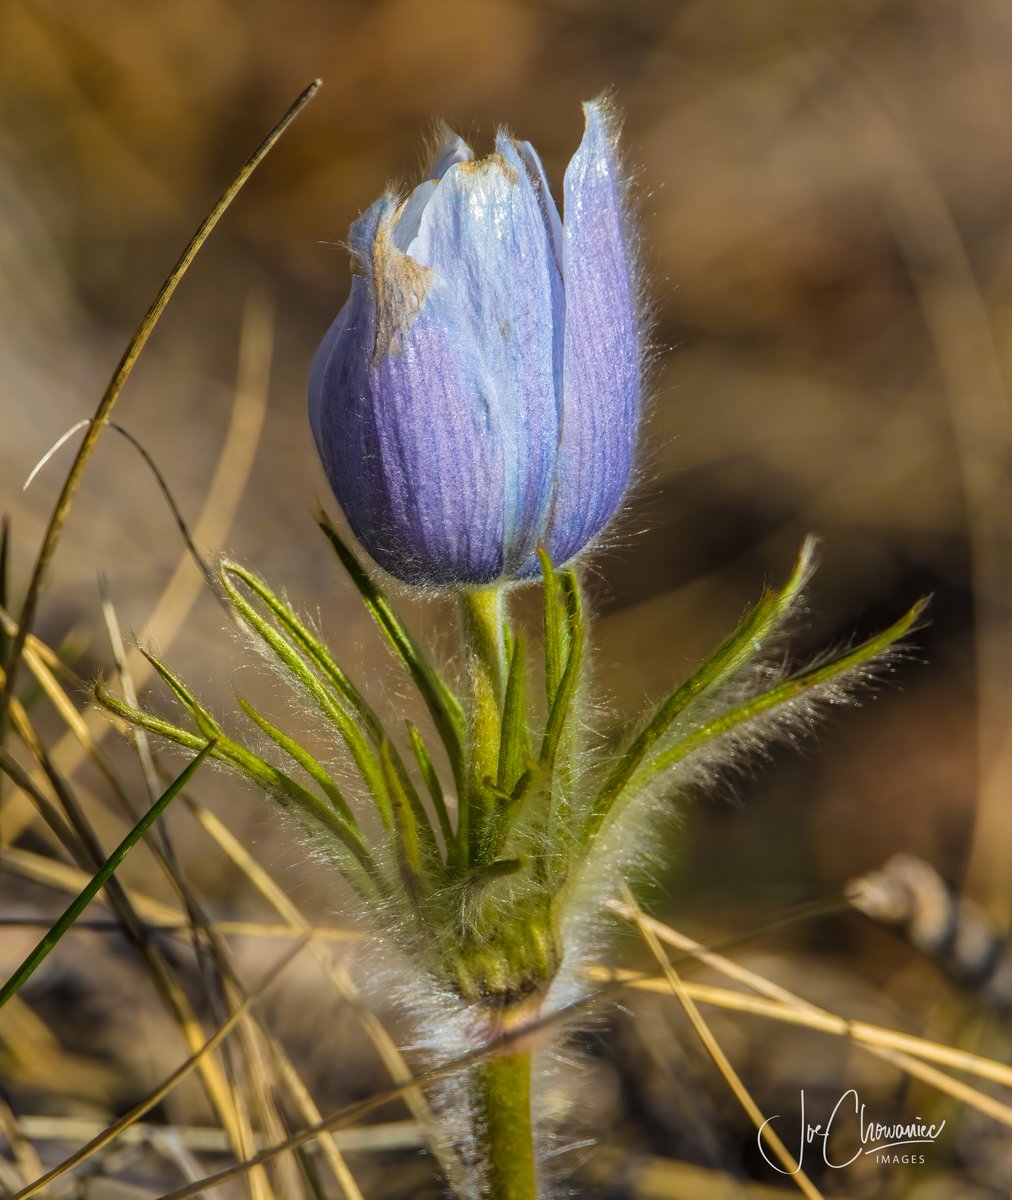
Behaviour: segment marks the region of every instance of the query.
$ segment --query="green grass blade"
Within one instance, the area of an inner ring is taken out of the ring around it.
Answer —
[[[0,1009],[13,996],[40,965],[102,888],[106,885],[125,857],[189,781],[214,748],[214,741],[204,743],[196,756],[127,834],[88,883],[0,989]]]
[[[403,624],[387,598],[364,570],[325,515],[321,514],[317,521],[372,616],[411,677],[424,701],[446,750],[459,794],[464,784],[464,732],[466,725],[460,701],[440,674],[430,663],[422,650]]]

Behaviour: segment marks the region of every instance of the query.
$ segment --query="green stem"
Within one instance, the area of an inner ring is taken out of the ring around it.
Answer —
[[[488,1195],[496,1200],[538,1200],[531,1114],[531,1052],[518,1052],[499,1055],[481,1063],[477,1069],[477,1130],[478,1148]]]
[[[498,587],[466,592],[461,598],[462,627],[467,654],[470,688],[470,731],[467,779],[459,810],[458,839],[462,853],[469,865],[479,865],[488,827],[499,758],[505,673],[503,638],[505,607],[504,591]]]

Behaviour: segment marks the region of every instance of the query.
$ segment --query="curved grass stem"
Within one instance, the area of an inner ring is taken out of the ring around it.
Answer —
[[[14,692],[27,637],[32,627],[46,575],[85,469],[97,442],[142,351],[176,288],[212,231],[252,174],[321,86],[321,80],[316,80],[304,89],[281,119],[246,161],[202,222],[165,280],[123,354],[89,424],[51,515],[33,569],[15,633],[6,660],[6,677],[0,697],[0,725],[3,720]]]

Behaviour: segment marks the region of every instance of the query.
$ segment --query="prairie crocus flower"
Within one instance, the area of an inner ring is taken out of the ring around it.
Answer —
[[[633,255],[624,221],[624,192],[608,110],[597,100],[584,106],[586,131],[563,179],[564,220],[560,217],[535,149],[500,132],[493,155],[478,160],[459,137],[447,135],[427,179],[403,201],[388,191],[352,225],[350,237],[354,276],[351,293],[315,356],[309,386],[311,424],[327,477],[358,540],[382,567],[401,580],[422,585],[484,585],[539,573],[538,545],[543,545],[556,564],[566,563],[598,536],[620,503],[631,472],[640,410],[642,348]]]
[[[613,513],[630,478],[640,400],[641,345],[613,137],[600,103],[586,105],[586,134],[565,175],[563,226],[532,148],[500,134],[495,154],[477,162],[460,139],[447,137],[431,174],[404,202],[386,194],[354,225],[352,295],[317,355],[310,386],[313,426],[328,475],[355,531],[376,560],[402,580],[454,586],[461,610],[460,637],[443,670],[326,518],[322,530],[412,688],[396,721],[386,719],[320,636],[257,572],[224,558],[217,567],[218,592],[258,656],[266,657],[292,691],[281,720],[237,697],[249,725],[244,734],[233,711],[218,718],[167,664],[147,656],[182,712],[181,724],[96,684],[95,698],[121,720],[229,768],[274,799],[354,892],[362,924],[375,935],[358,965],[384,997],[401,1002],[423,1070],[414,1076],[438,1118],[438,1130],[416,1109],[453,1192],[463,1200],[545,1200],[559,1149],[538,1059],[598,995],[597,967],[615,980],[615,901],[626,901],[626,880],[662,862],[661,829],[680,799],[778,738],[793,740],[873,673],[920,617],[921,604],[878,635],[807,665],[791,665],[783,645],[814,566],[814,542],[809,538],[784,586],[765,590],[737,627],[649,712],[604,729],[594,703],[592,642],[580,571],[564,564],[597,536]],[[540,570],[543,610],[535,630],[511,608],[508,584]],[[308,705],[321,732],[307,748],[283,725]],[[665,970],[669,965],[652,931],[625,905]]]

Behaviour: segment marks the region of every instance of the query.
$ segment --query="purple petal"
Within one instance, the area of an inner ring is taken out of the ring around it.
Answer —
[[[441,124],[436,132],[437,144],[432,156],[428,173],[430,179],[439,181],[450,167],[458,163],[471,161],[474,157],[474,153],[468,144],[448,126]]]
[[[359,273],[353,281],[352,294],[317,354],[310,380],[310,417],[328,479],[357,538],[379,564],[404,581],[426,583],[487,583],[502,575],[504,467],[498,414],[480,400],[493,388],[460,327],[452,294],[432,273],[399,250],[393,241],[394,201],[387,196],[352,227]]]
[[[566,171],[564,185],[564,276],[566,295],[563,422],[558,458],[556,491],[546,545],[555,563],[564,563],[593,539],[615,512],[628,482],[635,450],[641,395],[641,352],[634,261],[624,228],[624,190],[616,160],[613,135],[605,109],[599,101],[584,105],[586,124],[583,140]]]
[[[458,344],[480,361],[471,367],[485,382],[484,391],[473,401],[487,408],[501,435],[504,464],[504,570],[509,575],[529,557],[541,535],[551,495],[558,435],[558,398],[561,383],[563,293],[536,192],[512,141],[500,135],[496,154],[478,162],[457,164],[448,170],[423,212],[418,235],[409,248],[412,258],[429,269],[453,297],[457,318]]]
[[[539,204],[548,233],[556,264],[561,274],[563,259],[563,225],[540,158],[530,143],[525,141],[520,143],[517,148],[535,188]]]

